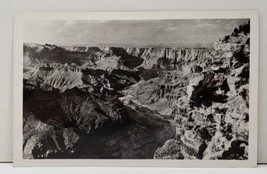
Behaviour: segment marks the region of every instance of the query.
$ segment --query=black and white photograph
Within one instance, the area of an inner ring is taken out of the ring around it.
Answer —
[[[21,83],[20,94],[21,105],[17,107],[20,114],[14,116],[14,123],[19,116],[19,121],[14,128],[15,134],[21,134],[16,141],[22,142],[15,145],[19,152],[21,160],[30,162],[35,160],[39,162],[50,160],[133,160],[145,160],[170,162],[174,165],[184,161],[198,163],[202,161],[222,161],[237,162],[248,161],[256,155],[249,148],[256,147],[255,134],[249,134],[257,129],[255,109],[251,110],[253,104],[250,100],[256,101],[257,89],[251,87],[253,78],[257,83],[257,74],[250,71],[258,71],[251,68],[252,63],[257,63],[257,57],[251,55],[254,48],[251,44],[256,42],[251,33],[253,23],[250,16],[246,17],[229,17],[216,16],[207,18],[201,17],[185,18],[181,17],[167,18],[105,19],[65,18],[45,19],[36,17],[32,19],[25,19],[21,22],[20,47],[22,51],[17,55],[15,60],[20,59],[22,74],[17,76],[16,83]]]

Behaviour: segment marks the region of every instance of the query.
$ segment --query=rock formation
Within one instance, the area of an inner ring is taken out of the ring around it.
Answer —
[[[221,159],[231,159],[240,160],[248,158],[248,142],[249,136],[248,132],[249,108],[248,96],[249,88],[249,32],[240,30],[224,38],[219,40],[214,43],[214,49],[210,54],[212,58],[210,64],[210,69],[204,68],[201,74],[191,72],[190,76],[194,76],[190,80],[185,98],[181,97],[181,101],[177,104],[171,100],[169,107],[173,109],[176,115],[175,124],[177,128],[175,140],[168,140],[165,145],[158,149],[155,154],[155,158],[161,157],[171,159],[175,156],[181,156],[187,159],[204,159],[208,160]],[[160,90],[164,89],[165,94],[159,93],[159,97],[164,97],[168,99],[166,93],[168,94],[177,89],[165,83],[165,88],[161,87]],[[242,28],[249,28],[249,24],[244,24]],[[175,147],[173,151],[167,149]],[[175,141],[175,143],[169,143],[169,141]],[[174,155],[172,152],[177,151]],[[168,90],[165,90],[166,86]]]

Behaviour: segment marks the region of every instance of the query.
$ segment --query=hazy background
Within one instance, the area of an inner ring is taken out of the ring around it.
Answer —
[[[248,19],[177,19],[173,20],[126,20],[102,21],[66,20],[33,20],[25,21],[24,26],[24,42],[29,43],[36,43],[43,44],[47,43],[51,44],[70,45],[108,45],[112,44],[119,45],[157,45],[164,44],[162,45],[193,44],[211,44],[219,38],[224,36],[232,32],[234,28],[248,21]]]

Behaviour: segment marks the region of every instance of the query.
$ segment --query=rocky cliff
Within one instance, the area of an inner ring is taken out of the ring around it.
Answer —
[[[132,55],[139,56],[144,59],[143,63],[139,66],[146,69],[150,69],[154,66],[156,65],[161,66],[168,66],[173,67],[177,66],[182,66],[191,62],[193,62],[197,63],[204,60],[207,56],[208,58],[211,49],[209,48],[168,48],[156,47],[154,48],[126,48],[127,52]]]
[[[214,50],[211,54],[212,58],[210,63],[212,68],[199,74],[194,73],[189,76],[193,76],[185,87],[186,94],[178,99],[181,101],[177,103],[172,102],[172,98],[168,99],[165,93],[165,98],[169,100],[171,105],[167,107],[172,108],[175,115],[174,123],[176,126],[176,138],[169,140],[160,148],[155,152],[154,158],[166,158],[171,159],[175,158],[182,159],[229,159],[242,160],[248,158],[248,148],[249,132],[248,128],[249,116],[249,103],[248,99],[249,87],[249,31],[240,30],[236,30],[231,34],[221,39],[214,43]],[[174,86],[166,88],[171,92],[177,90]],[[249,24],[245,24],[240,28],[249,28]],[[171,141],[174,143],[169,143]]]

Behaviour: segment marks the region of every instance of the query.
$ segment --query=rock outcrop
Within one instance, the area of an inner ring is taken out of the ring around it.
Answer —
[[[173,109],[176,116],[174,120],[176,127],[176,136],[175,140],[169,140],[160,148],[155,153],[155,158],[159,157],[164,158],[173,159],[173,157],[182,155],[185,159],[203,159],[207,160],[222,159],[243,160],[248,158],[248,142],[249,136],[248,131],[249,111],[249,103],[248,98],[249,94],[249,33],[246,28],[249,28],[249,24],[243,24],[240,30],[236,30],[230,35],[221,39],[214,43],[214,49],[211,53],[212,59],[210,61],[210,69],[204,68],[201,74],[191,72],[191,78],[184,97],[180,97],[180,102],[177,104],[170,103],[168,107]],[[165,92],[168,93],[177,89],[173,86],[169,86]],[[162,92],[158,94],[162,97]],[[163,97],[168,97],[165,93]],[[170,149],[174,148],[170,153]],[[246,31],[243,31],[244,27]],[[172,143],[168,142],[176,141]],[[172,153],[174,150],[176,153]]]

